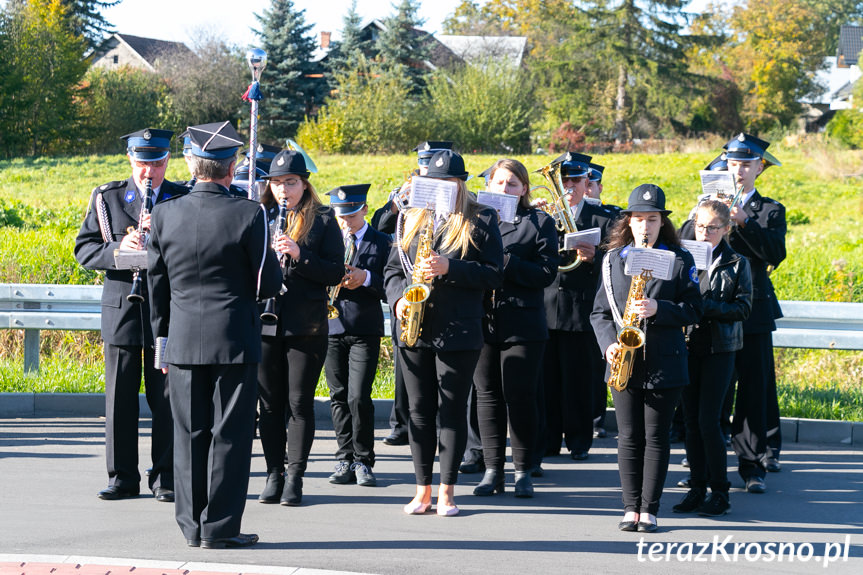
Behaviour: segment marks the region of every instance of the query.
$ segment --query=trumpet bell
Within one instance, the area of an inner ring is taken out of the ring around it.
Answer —
[[[327,318],[328,320],[332,320],[337,319],[340,315],[338,309],[333,305],[328,305],[327,308]]]

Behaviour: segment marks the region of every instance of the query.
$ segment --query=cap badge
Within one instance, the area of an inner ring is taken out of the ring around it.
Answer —
[[[443,157],[440,157],[435,163],[436,167],[441,167],[445,164],[444,163]]]
[[[277,163],[278,166],[282,166],[285,164],[285,160],[284,157],[280,157]]]
[[[571,161],[572,160],[572,156],[571,153],[568,152],[565,157],[566,162],[567,161]]]
[[[263,148],[262,145],[259,144],[257,147],[257,151],[259,152],[263,152]]]
[[[643,199],[646,200],[650,200],[652,197],[651,193],[648,191],[643,194]]]
[[[424,150],[428,151],[429,149],[430,151],[430,145],[427,141],[424,145]]]
[[[337,194],[338,198],[343,201],[346,199],[346,195],[344,191],[343,190],[339,190]]]
[[[143,134],[143,138],[146,140],[150,140],[151,138],[151,133],[148,129],[146,130],[145,130]]]
[[[738,141],[743,142],[745,142],[745,138],[744,134],[740,133],[738,137]]]

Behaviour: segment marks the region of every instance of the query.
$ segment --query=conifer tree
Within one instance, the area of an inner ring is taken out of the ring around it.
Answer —
[[[369,41],[363,39],[361,25],[363,20],[356,10],[357,2],[353,0],[350,8],[343,20],[343,27],[340,41],[332,43],[328,61],[331,72],[337,72],[355,69],[362,57],[368,57],[371,46]]]
[[[379,34],[376,45],[379,60],[388,72],[407,77],[412,87],[411,93],[420,94],[425,86],[428,73],[426,62],[429,58],[431,40],[428,34],[419,28],[423,22],[418,16],[419,4],[418,0],[401,0],[394,15],[384,20],[385,29]]]
[[[325,92],[325,82],[320,78],[313,77],[319,72],[319,65],[312,61],[316,45],[314,36],[310,33],[312,26],[305,22],[305,11],[296,9],[292,0],[271,0],[270,7],[260,15],[255,15],[261,27],[256,33],[263,40],[263,49],[267,52],[268,62],[261,84],[263,95],[260,110],[261,115],[259,124],[262,139],[283,142],[285,138],[293,137],[305,116],[312,115],[322,100]]]

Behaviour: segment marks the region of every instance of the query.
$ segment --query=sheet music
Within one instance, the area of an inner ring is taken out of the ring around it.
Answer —
[[[626,275],[634,276],[640,274],[643,270],[648,269],[652,271],[652,276],[654,279],[671,280],[675,260],[676,258],[675,253],[667,250],[647,248],[638,248],[630,247],[626,256],[625,271]]]
[[[583,230],[577,232],[569,233],[564,236],[564,250],[572,250],[576,249],[576,244],[579,243],[589,244],[595,246],[599,245],[601,238],[601,232],[600,228],[597,227]]]
[[[118,248],[114,250],[115,269],[142,269],[144,270],[148,268],[147,250],[130,250]]]
[[[702,189],[704,194],[717,195],[727,195],[730,197],[734,197],[736,193],[736,189],[734,177],[732,173],[727,171],[717,171],[703,170],[699,172],[701,180]]]
[[[708,269],[712,259],[712,245],[708,241],[686,240],[681,240],[682,246],[688,250],[692,254],[695,261],[696,268],[699,270],[704,270]]]
[[[514,221],[519,199],[519,196],[510,195],[503,193],[499,193],[484,191],[477,192],[477,202],[494,208],[498,211],[501,221],[512,223]]]
[[[413,208],[434,209],[437,216],[444,216],[454,212],[458,187],[458,183],[433,178],[421,177],[417,176],[412,178],[409,206]]]

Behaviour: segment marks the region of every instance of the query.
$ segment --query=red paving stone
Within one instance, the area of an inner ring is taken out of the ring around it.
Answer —
[[[228,571],[192,571],[184,569],[162,569],[150,567],[141,568],[125,565],[87,565],[67,563],[23,563],[0,562],[0,575],[261,575],[249,572],[235,573]]]

